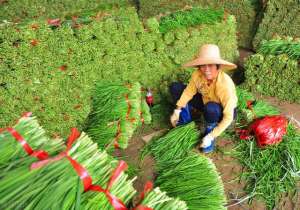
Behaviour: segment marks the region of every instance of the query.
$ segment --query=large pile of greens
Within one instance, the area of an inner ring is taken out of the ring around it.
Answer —
[[[300,33],[300,26],[299,28],[300,20],[300,5],[299,1],[295,0],[268,0],[267,3],[266,8],[264,12],[263,18],[259,26],[254,38],[253,43],[254,48],[257,49],[263,40],[269,40],[275,37],[273,35],[285,36],[298,37]]]
[[[98,11],[107,9],[113,7],[123,7],[133,5],[133,1],[127,0],[88,0],[90,1],[82,0],[75,0],[77,1],[69,0],[63,0],[65,1],[55,0],[50,1],[44,0],[20,0],[16,1],[0,1],[0,20],[13,21],[30,21],[31,19],[46,18],[56,18],[80,14],[86,11]]]
[[[203,17],[202,21],[214,16],[214,14],[217,14],[216,10],[225,9],[225,14],[224,19],[229,13],[235,16],[237,21],[238,34],[238,38],[239,46],[250,48],[252,47],[252,39],[256,30],[255,29],[255,20],[258,12],[261,6],[259,1],[248,0],[244,1],[236,0],[227,0],[223,1],[215,0],[196,0],[184,1],[178,0],[174,1],[166,0],[150,1],[144,0],[140,0],[140,13],[143,18],[147,18],[158,15],[162,14],[166,14],[191,7],[191,6],[212,9],[210,15],[206,16],[202,14],[200,9],[198,16]],[[218,34],[224,33],[221,29]],[[179,15],[183,12],[178,12]]]
[[[256,54],[248,58],[245,64],[246,71],[245,72],[245,85],[249,90],[261,93],[262,95],[275,96],[280,99],[283,100],[300,103],[300,86],[299,84],[300,78],[298,62],[297,60],[290,59],[287,54],[273,55],[268,55]],[[273,49],[276,51],[276,48]]]
[[[0,126],[4,127],[11,123],[17,116],[26,111],[31,111],[36,114],[47,131],[54,135],[66,135],[70,127],[81,127],[91,110],[91,97],[95,82],[99,81],[111,81],[134,82],[139,81],[143,87],[150,87],[155,90],[160,89],[166,93],[169,82],[177,79],[177,74],[182,72],[179,66],[194,57],[201,45],[208,42],[218,44],[225,58],[231,61],[235,60],[237,53],[235,23],[234,18],[230,16],[225,20],[212,25],[199,25],[188,29],[184,28],[168,32],[164,35],[156,31],[146,30],[140,21],[134,8],[129,8],[103,11],[86,17],[88,24],[77,23],[75,18],[73,24],[62,24],[58,26],[48,25],[46,20],[28,22],[22,25],[7,24],[1,25],[0,42],[0,111],[1,115]],[[215,32],[221,30],[221,34]],[[189,75],[188,71],[184,74]]]

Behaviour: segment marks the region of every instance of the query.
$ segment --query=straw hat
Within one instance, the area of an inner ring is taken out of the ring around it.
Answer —
[[[237,67],[236,65],[232,63],[222,59],[220,55],[220,51],[218,46],[213,44],[206,44],[202,46],[198,55],[195,59],[183,65],[183,67],[196,67],[200,65],[213,64],[219,64],[221,65],[221,69],[227,70],[231,70],[236,68]]]

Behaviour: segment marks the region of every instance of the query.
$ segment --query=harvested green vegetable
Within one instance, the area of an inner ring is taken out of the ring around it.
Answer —
[[[176,197],[186,202],[188,209],[193,210],[207,210],[226,209],[224,206],[226,201],[224,193],[223,185],[221,179],[218,174],[214,165],[211,160],[204,156],[193,153],[188,154],[190,155],[177,160],[170,160],[166,168],[160,172],[156,181],[156,185],[160,186],[162,190],[167,192],[169,196]]]
[[[180,199],[175,199],[170,197],[166,195],[166,192],[162,192],[158,187],[147,193],[147,194],[141,203],[141,205],[146,206],[153,209],[158,210],[186,210],[188,209],[186,203],[183,201],[178,200]]]
[[[241,175],[241,178],[247,182],[246,191],[251,195],[255,195],[264,200],[269,210],[273,208],[277,204],[282,193],[288,192],[296,188],[296,180],[298,180],[300,176],[299,172],[300,168],[300,134],[292,124],[288,124],[287,133],[280,144],[274,146],[270,146],[262,150],[257,147],[255,141],[251,140],[247,141],[239,141],[238,145],[235,149],[235,155],[246,169]]]
[[[11,133],[5,128],[0,134],[0,169],[2,174],[6,171],[4,169],[8,170],[12,167],[16,167],[24,164],[28,166],[31,163],[38,160],[38,157],[30,156],[22,146],[21,142],[17,141],[15,137],[11,134],[20,135],[20,138],[24,139],[34,152],[40,151],[44,151],[48,156],[55,155],[64,149],[64,142],[60,139],[56,139],[54,140],[47,137],[45,131],[39,124],[36,117],[30,116],[25,116],[20,118],[16,124],[12,128]],[[25,163],[24,160],[31,160]],[[25,158],[29,156],[31,158]]]
[[[128,85],[109,83],[98,83],[96,86],[93,101],[93,108],[88,121],[87,133],[97,142],[100,148],[110,150],[114,147],[126,148],[128,146],[128,142],[136,128],[143,123],[148,123],[151,121],[151,117],[148,106],[145,101],[141,97],[141,87],[139,83],[129,84]]]
[[[29,171],[28,166],[24,167],[19,167],[9,171],[5,175],[0,181],[0,206],[5,206],[6,209],[73,209],[77,205],[81,205],[86,207],[88,210],[90,206],[100,208],[109,209],[113,209],[109,203],[107,197],[102,193],[89,192],[83,193],[83,185],[69,160],[66,157],[61,159],[55,160],[39,168],[34,168]],[[97,184],[105,188],[117,163],[112,157],[108,156],[106,152],[100,152],[96,144],[91,141],[85,134],[82,134],[73,144],[67,154],[86,169],[88,173],[92,178],[93,184]],[[109,191],[125,203],[128,202],[135,192],[132,186],[132,180],[127,180],[127,176],[122,172]],[[79,204],[77,204],[79,197],[80,199]]]
[[[164,169],[167,165],[170,160],[180,159],[186,156],[199,140],[199,133],[194,122],[174,128],[161,138],[152,140],[144,149],[142,156],[147,155],[145,154],[151,153],[154,157],[156,161],[156,166],[159,171]]]

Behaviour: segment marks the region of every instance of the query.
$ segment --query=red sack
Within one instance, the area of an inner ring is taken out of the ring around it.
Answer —
[[[278,115],[274,115],[276,116],[266,116],[262,118],[255,120],[250,127],[250,131],[253,132],[256,138],[257,143],[259,147],[264,147],[268,145],[271,145],[276,144],[282,141],[282,137],[286,134],[287,130],[288,121],[285,117]]]

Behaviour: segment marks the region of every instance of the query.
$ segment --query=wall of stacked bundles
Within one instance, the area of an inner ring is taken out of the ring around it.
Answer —
[[[300,33],[300,2],[296,0],[268,0],[265,10],[263,14],[263,18],[258,28],[253,41],[253,45],[255,49],[259,48],[259,44],[264,40],[269,40],[273,38],[277,35],[282,36],[299,37]]]
[[[274,96],[282,100],[293,102],[300,103],[300,69],[299,65],[300,55],[300,41],[290,38],[282,39],[276,39],[262,42],[261,46],[258,50],[258,53],[250,57],[245,64],[245,87],[252,91],[260,93],[263,95]]]
[[[209,24],[201,24],[191,27],[181,28],[163,33],[159,33],[157,21],[153,19],[149,20],[149,28],[145,29],[134,8],[121,9],[100,12],[93,16],[85,17],[84,21],[89,24],[82,24],[71,20],[63,22],[59,27],[49,26],[46,20],[35,20],[22,25],[2,24],[0,39],[0,110],[1,116],[0,127],[4,127],[13,122],[23,111],[31,111],[36,114],[47,131],[53,134],[66,135],[70,127],[80,127],[90,112],[91,98],[91,92],[96,81],[102,80],[115,81],[139,81],[144,87],[161,88],[167,89],[167,84],[183,72],[180,66],[194,56],[201,44],[208,42],[215,43],[219,45],[225,58],[234,62],[237,55],[236,32],[236,23],[234,17],[228,16],[224,20],[223,15]],[[222,34],[216,33],[222,30]]]
[[[252,48],[252,41],[255,31],[255,22],[256,16],[260,8],[259,1],[255,0],[248,0],[244,1],[236,0],[227,0],[223,1],[213,0],[191,0],[187,1],[175,0],[176,1],[164,0],[154,1],[140,0],[140,13],[141,17],[146,18],[157,15],[176,11],[185,8],[189,6],[198,6],[204,8],[212,8],[216,9],[224,8],[226,12],[231,14],[235,16],[237,20],[238,41],[238,45],[245,48]],[[221,29],[217,34],[227,33]]]
[[[0,20],[12,21],[17,22],[41,18],[53,18],[71,16],[81,14],[85,12],[97,11],[114,7],[122,7],[132,5],[134,5],[134,1],[128,0],[88,0],[90,1],[82,0],[75,0],[77,1],[69,0],[63,0],[65,1],[55,0],[50,1],[44,0],[29,0],[7,1],[3,0],[5,1],[0,1]]]

